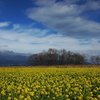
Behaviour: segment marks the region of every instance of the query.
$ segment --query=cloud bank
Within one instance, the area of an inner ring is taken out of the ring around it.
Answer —
[[[100,36],[100,23],[87,19],[89,18],[82,17],[82,14],[86,12],[87,11],[97,10],[100,9],[100,1],[98,0],[65,0],[57,2],[56,0],[33,0],[36,6],[37,7],[30,8],[26,10],[26,15],[30,18],[37,21],[42,23],[44,25],[56,31],[61,34],[68,36],[77,38],[96,37]],[[80,1],[84,3],[80,4]]]
[[[10,22],[0,22],[0,27],[4,27],[9,26]]]
[[[67,51],[69,50],[78,52],[79,51],[86,51],[93,50],[97,49],[95,50],[100,50],[99,45],[100,45],[99,40],[99,39],[92,38],[88,40],[86,39],[78,39],[62,36],[64,35],[58,34],[60,33],[54,34],[55,33],[50,34],[51,32],[51,30],[47,29],[40,29],[26,26],[26,27],[22,25],[17,24],[13,24],[11,23],[13,27],[11,27],[13,28],[8,30],[2,29],[0,29],[0,49],[9,50],[16,51],[14,52],[30,53],[28,52],[33,53],[38,53],[42,51],[43,50],[48,50],[50,48],[63,49],[63,48],[67,50]]]

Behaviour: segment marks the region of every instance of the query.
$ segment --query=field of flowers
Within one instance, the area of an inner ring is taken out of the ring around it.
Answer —
[[[11,67],[7,68],[1,67],[0,70],[0,100],[100,100],[100,68],[9,68]]]

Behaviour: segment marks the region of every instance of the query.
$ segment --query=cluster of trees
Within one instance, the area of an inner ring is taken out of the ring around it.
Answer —
[[[86,59],[84,55],[76,53],[75,53],[68,51],[68,53],[65,49],[59,50],[52,48],[51,48],[47,51],[48,52],[44,51],[38,54],[34,54],[29,57],[28,60],[28,65],[57,65],[72,64],[85,64],[86,63]]]
[[[90,60],[92,63],[92,64],[99,65],[100,63],[100,56],[92,56],[91,55]]]

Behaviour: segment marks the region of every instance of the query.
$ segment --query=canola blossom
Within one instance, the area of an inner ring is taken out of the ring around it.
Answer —
[[[7,68],[1,67],[0,70],[0,100],[100,100],[100,68],[25,68]]]

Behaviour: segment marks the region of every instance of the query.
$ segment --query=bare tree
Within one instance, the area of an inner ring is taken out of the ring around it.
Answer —
[[[50,48],[47,52],[43,51],[42,53],[36,54],[33,55],[28,58],[28,64],[33,65],[54,65],[55,64],[56,66],[57,62],[57,49],[52,48],[54,49]]]
[[[86,60],[84,55],[82,55],[70,52],[69,50],[67,53],[65,49],[62,49],[58,51],[57,49],[51,48],[50,49],[49,48],[47,52],[45,51],[42,52],[37,54],[31,55],[28,59],[28,64],[33,65],[54,65],[61,64],[59,65],[70,64],[84,64]]]
[[[69,51],[68,51],[66,55],[66,63],[68,64],[72,64],[73,62],[73,53]]]
[[[65,49],[61,49],[60,51],[59,49],[59,63],[60,65],[64,65],[66,62],[66,55],[67,53]]]
[[[100,63],[100,56],[92,56],[91,55],[90,60],[92,63],[93,64],[99,65]]]
[[[18,59],[16,62],[16,66],[20,65],[19,64]]]
[[[86,60],[84,55],[80,54],[74,53],[72,58],[73,60],[73,64],[85,64]]]
[[[37,54],[35,54],[31,55],[28,59],[27,64],[30,65],[37,65],[38,61],[37,60]]]
[[[85,56],[77,53],[75,53],[68,51],[66,55],[66,58],[67,64],[85,64],[86,61]]]
[[[57,63],[58,56],[57,51],[58,53],[57,49],[51,48],[50,48],[47,53],[48,56],[47,57],[48,65],[56,65]]]

